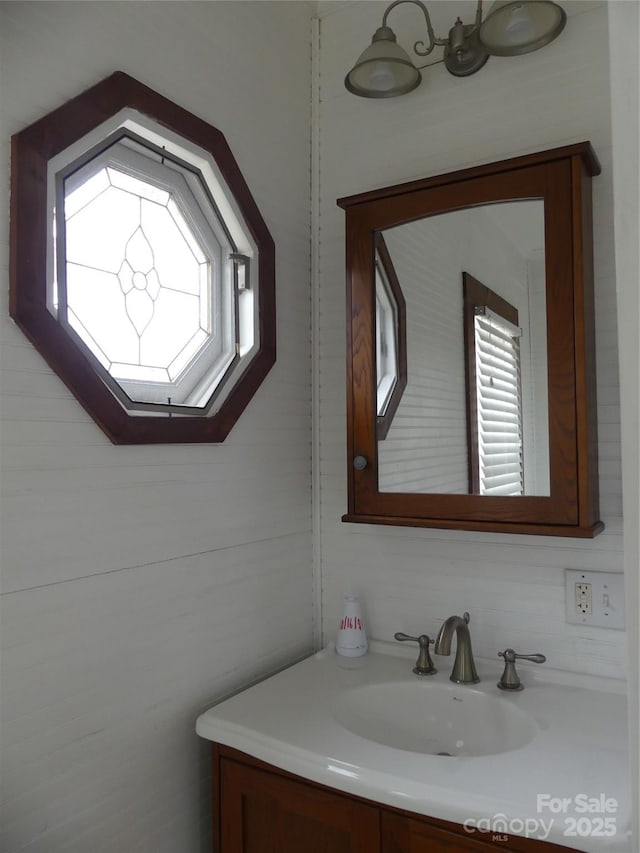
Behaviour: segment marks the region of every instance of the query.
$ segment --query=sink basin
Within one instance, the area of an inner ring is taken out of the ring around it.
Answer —
[[[531,741],[536,733],[536,726],[533,719],[503,696],[494,697],[472,687],[433,683],[426,679],[413,682],[385,682],[352,688],[339,697],[333,708],[334,718],[347,730],[362,737],[389,747],[424,754],[465,757],[491,755],[518,749]]]

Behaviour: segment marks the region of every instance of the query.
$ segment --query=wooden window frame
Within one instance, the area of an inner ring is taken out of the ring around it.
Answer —
[[[396,334],[396,383],[383,415],[377,415],[376,421],[377,440],[384,440],[388,433],[392,422],[407,384],[407,344],[406,321],[406,304],[393,262],[382,233],[375,233],[374,238],[374,245],[376,256],[380,263],[389,286],[390,295],[394,302],[397,323]]]
[[[10,248],[10,315],[107,436],[116,444],[192,443],[223,442],[276,360],[275,301],[275,244],[223,134],[216,128],[119,70],[12,137]],[[47,172],[50,159],[129,106],[211,155],[231,193],[249,234],[257,247],[259,291],[257,301],[259,346],[219,408],[209,416],[165,416],[129,414],[97,374],[82,348],[69,336],[47,307]]]

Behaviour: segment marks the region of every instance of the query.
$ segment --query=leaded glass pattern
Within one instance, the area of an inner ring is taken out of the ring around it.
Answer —
[[[149,411],[161,406],[168,412],[206,410],[243,353],[243,344],[252,341],[243,319],[253,295],[240,301],[240,276],[249,260],[238,248],[223,219],[209,184],[198,169],[139,137],[124,134],[59,178],[59,202],[65,218],[57,227],[56,240],[61,250],[54,283],[52,308],[95,361],[94,367],[124,406]]]
[[[68,321],[106,370],[116,379],[171,383],[175,382],[212,333],[211,314],[211,264],[172,194],[148,182],[111,167],[105,167],[65,196],[66,244],[66,286]]]

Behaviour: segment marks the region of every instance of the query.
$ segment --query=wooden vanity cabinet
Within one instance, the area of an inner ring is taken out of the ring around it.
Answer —
[[[492,835],[491,833],[471,835],[466,832],[462,826],[426,817],[398,813],[386,807],[381,807],[381,853],[499,853],[536,853],[572,852],[567,848],[533,839],[528,839],[511,835]]]
[[[223,758],[220,764],[220,845],[218,849],[227,853],[372,853],[380,849],[378,807],[277,774]]]
[[[470,835],[460,826],[453,823],[406,812],[343,793],[325,786],[313,783],[225,746],[213,744],[212,757],[213,821],[213,853],[499,853],[570,853],[567,847],[515,836],[493,836],[489,833]]]

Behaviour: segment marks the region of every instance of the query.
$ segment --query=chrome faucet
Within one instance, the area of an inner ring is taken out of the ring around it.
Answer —
[[[451,655],[451,639],[455,630],[457,644],[456,655],[450,679],[456,683],[465,684],[476,683],[480,681],[476,671],[472,650],[471,641],[468,625],[470,618],[469,613],[465,612],[462,617],[454,615],[445,620],[440,629],[435,642],[434,653],[440,655]]]

